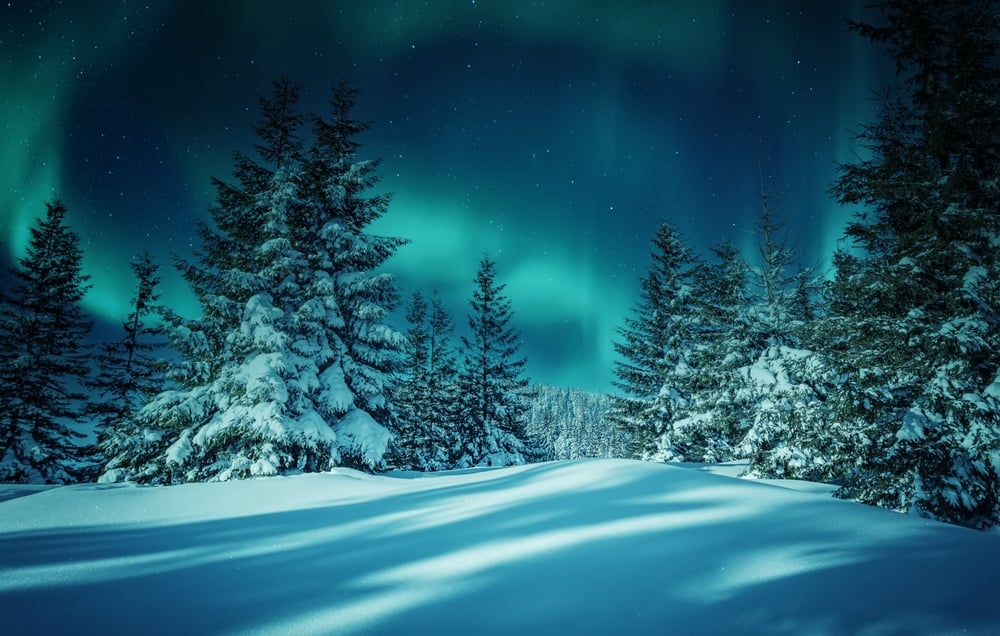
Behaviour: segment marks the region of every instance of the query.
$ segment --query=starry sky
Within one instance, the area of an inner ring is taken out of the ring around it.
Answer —
[[[388,263],[403,296],[438,289],[462,330],[480,256],[492,257],[511,301],[532,381],[597,390],[612,388],[615,329],[639,298],[639,279],[647,270],[650,239],[659,223],[670,220],[698,252],[725,238],[752,253],[759,209],[760,168],[804,264],[823,271],[852,211],[835,206],[827,194],[838,164],[859,156],[851,132],[874,117],[873,92],[886,88],[889,68],[880,51],[847,30],[847,18],[877,20],[864,1],[722,0],[460,0],[450,1],[226,0],[53,2],[37,0],[0,0],[0,244],[5,266],[22,254],[34,219],[44,214],[44,202],[60,196],[70,209],[67,220],[80,235],[93,288],[84,303],[101,324],[113,325],[124,316],[134,283],[128,263],[147,248],[162,265],[161,301],[190,316],[199,313],[191,293],[169,264],[171,254],[186,256],[199,244],[194,228],[213,200],[210,176],[229,178],[233,150],[251,150],[258,98],[281,73],[304,85],[303,110],[323,113],[333,85],[344,79],[360,89],[355,115],[372,123],[358,157],[383,159],[381,188],[395,194],[388,213],[369,230],[412,240]]]

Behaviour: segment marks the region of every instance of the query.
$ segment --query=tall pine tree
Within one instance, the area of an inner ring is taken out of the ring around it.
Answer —
[[[653,238],[650,269],[641,282],[641,299],[618,332],[622,340],[613,344],[621,359],[615,362],[616,385],[623,393],[613,399],[609,418],[632,439],[634,454],[639,457],[670,459],[680,458],[680,451],[675,447],[672,428],[680,410],[690,402],[691,359],[698,334],[694,325],[695,298],[692,283],[700,265],[680,236],[668,223],[662,223]]]
[[[734,449],[749,427],[741,393],[746,387],[740,371],[753,361],[753,332],[748,314],[748,266],[736,248],[727,241],[710,248],[716,260],[696,271],[692,284],[694,301],[691,324],[696,336],[689,358],[690,375],[687,379],[689,398],[678,412],[673,425],[673,442],[679,456],[689,461],[710,462],[728,461],[734,457]]]
[[[846,231],[857,251],[839,254],[830,321],[840,337],[832,357],[843,380],[832,400],[837,422],[850,446],[841,458],[846,494],[874,504],[978,527],[1000,523],[1000,249],[1000,106],[1000,70],[997,65],[998,12],[990,0],[890,0],[880,4],[886,18],[885,26],[853,22],[852,29],[885,49],[897,65],[897,91],[885,96],[878,122],[863,128],[858,138],[871,152],[871,158],[843,166],[832,191],[838,202],[861,209]]]
[[[66,208],[59,200],[46,204],[46,216],[30,228],[31,235],[26,254],[11,271],[16,283],[0,314],[0,339],[4,361],[0,368],[0,482],[67,483],[78,480],[84,467],[79,440],[83,435],[70,424],[81,414],[83,381],[89,373],[87,338],[93,323],[85,318],[80,303],[89,287],[88,276],[82,273],[83,256],[78,237],[65,223]]]
[[[796,303],[794,299],[796,278],[791,269],[796,260],[795,252],[788,243],[784,231],[784,221],[777,216],[764,183],[763,172],[761,178],[761,215],[757,225],[757,265],[750,268],[750,281],[755,289],[750,299],[749,314],[750,328],[753,333],[751,339],[759,350],[768,347],[797,346],[799,342],[793,323]]]
[[[149,253],[145,252],[134,260],[131,265],[136,281],[136,291],[131,300],[130,313],[122,324],[123,334],[119,340],[105,343],[96,358],[98,371],[86,384],[98,394],[88,403],[86,411],[97,417],[99,453],[109,469],[113,469],[120,463],[130,460],[135,439],[141,434],[134,422],[135,414],[157,394],[164,389],[163,362],[156,354],[166,345],[163,328],[159,321],[161,310],[157,303],[159,296],[156,288],[159,282],[158,268]]]
[[[368,127],[350,117],[356,94],[344,85],[335,90],[330,117],[313,117],[311,146],[307,149],[301,136],[304,120],[296,111],[301,88],[285,78],[273,84],[271,95],[261,99],[261,120],[257,127],[256,160],[237,152],[232,183],[215,180],[218,204],[211,210],[214,226],[201,226],[202,251],[197,260],[179,265],[202,305],[202,317],[192,321],[170,316],[172,338],[183,358],[175,373],[180,389],[160,394],[136,419],[146,428],[146,448],[116,476],[148,481],[219,480],[300,470],[316,471],[339,465],[381,469],[394,424],[392,407],[387,398],[404,337],[382,323],[397,301],[392,277],[375,272],[405,241],[366,234],[365,227],[385,212],[388,196],[368,194],[377,181],[377,162],[356,160],[356,135]]]
[[[757,226],[758,260],[749,270],[751,286],[747,311],[751,364],[738,369],[736,382],[740,387],[735,395],[736,409],[745,414],[747,431],[735,449],[735,455],[750,459],[748,473],[757,476],[784,478],[821,479],[827,477],[825,393],[816,391],[825,367],[820,356],[811,350],[809,340],[815,310],[808,270],[792,270],[798,257],[788,243],[783,230],[783,221],[778,218],[761,175],[761,216]]]
[[[448,451],[454,446],[456,431],[456,414],[458,399],[456,358],[450,342],[454,324],[435,290],[430,306],[420,292],[414,293],[407,307],[408,347],[404,365],[404,378],[399,384],[395,400],[400,412],[399,433],[396,440],[396,462],[399,467],[418,470],[438,470],[450,468],[452,459]]]
[[[407,334],[407,348],[402,366],[403,378],[397,385],[394,401],[399,411],[398,435],[394,441],[393,450],[393,466],[409,470],[425,470],[425,453],[432,444],[433,432],[429,423],[430,411],[428,383],[430,350],[429,346],[430,336],[427,324],[428,304],[420,291],[414,293],[406,307]]]
[[[472,312],[468,317],[471,336],[462,338],[464,364],[459,376],[461,402],[458,446],[453,450],[456,467],[485,466],[501,466],[523,464],[533,456],[527,446],[526,415],[529,405],[528,379],[521,377],[527,359],[517,357],[520,344],[520,335],[510,323],[513,315],[509,301],[502,293],[506,285],[495,283],[495,263],[485,256],[481,260],[474,292],[470,302]]]

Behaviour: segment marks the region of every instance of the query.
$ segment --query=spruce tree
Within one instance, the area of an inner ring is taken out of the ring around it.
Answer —
[[[858,138],[872,153],[868,159],[842,166],[832,191],[838,202],[860,209],[845,231],[856,252],[840,254],[830,321],[840,337],[833,360],[843,380],[832,400],[840,435],[851,445],[841,458],[845,494],[870,503],[978,527],[1000,523],[1000,335],[1000,255],[1000,184],[995,176],[1000,172],[1000,70],[997,65],[998,12],[989,0],[945,0],[941,2],[891,0],[880,4],[887,21],[885,27],[852,22],[851,29],[884,48],[896,64],[898,86],[884,98],[878,121],[863,128]]]
[[[162,393],[137,415],[146,445],[116,476],[146,481],[219,480],[296,471],[319,471],[338,465],[380,469],[395,424],[388,396],[404,337],[382,322],[397,302],[393,278],[376,271],[404,240],[366,234],[365,227],[385,211],[389,196],[367,194],[377,182],[377,162],[357,161],[355,136],[367,126],[350,118],[356,93],[343,85],[334,92],[331,116],[312,118],[312,144],[307,148],[302,136],[303,117],[296,111],[301,88],[285,78],[274,83],[270,96],[262,98],[255,159],[241,153],[235,154],[233,183],[214,179],[218,200],[211,212],[213,224],[201,226],[202,250],[196,261],[179,264],[202,306],[202,316],[190,321],[168,314],[172,339],[183,359],[173,372],[180,389]]]
[[[394,467],[413,470],[424,470],[423,454],[431,445],[428,422],[430,409],[427,386],[427,376],[429,372],[429,334],[427,326],[427,314],[428,306],[423,294],[418,291],[414,293],[406,307],[407,334],[407,348],[402,367],[404,376],[397,386],[394,401],[399,411],[398,435],[394,441],[393,463]]]
[[[527,379],[521,376],[527,359],[518,357],[521,336],[510,323],[513,316],[509,300],[502,293],[506,285],[495,283],[495,262],[484,256],[481,260],[474,291],[470,303],[472,311],[468,318],[471,335],[462,339],[463,366],[459,375],[461,402],[458,445],[453,450],[454,464],[458,467],[483,466],[504,466],[524,463],[533,457],[526,443],[526,414],[530,395]]]
[[[800,269],[793,273],[797,255],[790,246],[761,177],[761,214],[757,229],[758,246],[757,263],[748,269],[751,283],[747,312],[751,364],[739,369],[735,381],[740,388],[734,395],[735,409],[745,415],[746,433],[733,451],[735,455],[749,459],[748,473],[760,477],[815,479],[826,477],[826,415],[823,393],[816,393],[824,366],[821,357],[810,349],[809,335],[815,311],[808,271]]]
[[[58,200],[46,204],[46,216],[31,227],[27,252],[11,270],[15,284],[0,313],[0,339],[5,363],[0,366],[0,482],[67,483],[78,480],[84,467],[83,452],[78,441],[84,436],[71,425],[81,415],[82,384],[89,372],[87,338],[93,323],[84,316],[80,303],[89,287],[89,276],[82,273],[83,256],[78,235],[65,223],[66,207]]]
[[[454,329],[454,322],[436,289],[432,296],[428,320],[429,340],[428,344],[430,353],[428,357],[429,370],[428,379],[429,403],[431,407],[430,421],[436,424],[435,437],[427,465],[428,469],[436,470],[450,468],[454,458],[450,456],[449,449],[455,448],[459,427],[459,405],[461,401],[458,384],[458,363],[457,354],[452,344]]]
[[[449,468],[451,460],[449,451],[454,442],[456,404],[458,400],[456,358],[450,344],[453,323],[436,290],[429,307],[421,292],[415,292],[407,306],[406,318],[409,325],[407,353],[403,364],[404,378],[399,384],[395,400],[400,412],[399,434],[396,439],[396,462],[399,467],[418,470],[439,470]]]
[[[613,344],[621,359],[615,362],[616,384],[623,394],[614,398],[609,416],[632,440],[634,453],[637,457],[669,459],[682,458],[673,441],[672,427],[678,413],[691,399],[690,389],[691,359],[698,335],[694,327],[695,296],[692,284],[699,267],[698,262],[677,232],[668,223],[662,223],[653,238],[650,269],[641,282],[641,299],[618,332],[622,340]]]
[[[749,428],[747,413],[743,410],[745,383],[741,371],[753,362],[754,336],[748,312],[748,266],[732,243],[724,242],[710,248],[716,260],[697,270],[692,282],[692,297],[695,301],[690,322],[695,334],[695,345],[691,349],[687,382],[689,398],[678,411],[673,424],[673,440],[678,456],[688,461],[711,462],[727,461],[735,457],[734,449]]]
[[[794,311],[795,277],[791,270],[796,260],[795,252],[788,243],[784,230],[784,221],[778,217],[769,199],[769,195],[764,185],[762,175],[760,196],[761,202],[761,215],[757,225],[757,265],[749,268],[750,284],[757,289],[751,296],[748,310],[749,326],[753,334],[750,338],[759,349],[770,347],[795,346],[799,344],[792,324]]]
[[[348,450],[349,463],[375,468],[384,463],[382,458],[374,462],[376,449],[364,440],[374,440],[372,424],[392,430],[395,424],[392,404],[387,400],[405,344],[405,336],[388,326],[385,321],[399,302],[394,276],[378,270],[408,241],[401,238],[368,234],[365,229],[385,214],[391,198],[389,194],[371,192],[379,184],[379,160],[359,160],[357,136],[368,130],[371,125],[352,117],[358,91],[342,82],[334,89],[328,117],[312,117],[313,143],[304,167],[308,201],[304,218],[296,223],[298,240],[302,245],[311,279],[307,287],[309,297],[328,303],[327,314],[322,320],[330,329],[328,349],[336,353],[324,355],[319,367],[329,374],[340,368],[352,402],[350,415],[341,427],[342,447]],[[364,413],[371,416],[367,427],[346,426],[348,421],[362,422]],[[329,418],[342,417],[339,406],[328,411]],[[331,284],[336,306],[332,306],[327,294]]]
[[[159,296],[156,288],[159,282],[158,268],[149,253],[145,252],[132,261],[131,266],[136,279],[136,293],[131,299],[129,316],[122,324],[123,334],[119,340],[104,344],[96,358],[98,371],[86,384],[98,395],[87,404],[87,412],[97,418],[99,453],[109,470],[130,460],[136,438],[141,434],[134,421],[134,415],[164,388],[163,362],[156,354],[166,345],[163,328],[159,321],[161,309],[157,303]]]

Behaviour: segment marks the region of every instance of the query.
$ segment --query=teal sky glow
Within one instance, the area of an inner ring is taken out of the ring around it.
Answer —
[[[771,189],[806,264],[824,268],[851,212],[837,207],[826,196],[838,162],[853,160],[857,151],[849,132],[872,117],[872,91],[883,88],[886,69],[879,52],[846,31],[846,18],[868,17],[862,3],[695,0],[672,2],[573,0],[490,2],[177,1],[68,3],[11,0],[0,4],[0,210],[0,240],[7,265],[23,253],[30,225],[56,195],[69,205],[68,220],[81,235],[93,286],[85,306],[102,321],[122,318],[134,285],[127,262],[149,248],[163,267],[162,299],[184,313],[197,313],[191,294],[169,266],[171,255],[187,256],[197,244],[194,226],[211,204],[210,176],[228,177],[232,151],[250,149],[257,96],[282,72],[307,86],[305,108],[321,112],[332,85],[344,78],[361,89],[357,114],[374,125],[362,140],[361,158],[382,157],[383,188],[396,194],[389,212],[371,230],[412,239],[387,266],[398,278],[402,295],[438,288],[462,328],[479,256],[494,256],[524,339],[529,375],[534,381],[593,389],[611,388],[614,331],[638,297],[638,280],[647,266],[649,242],[659,222],[670,219],[698,251],[724,238],[749,249],[759,207],[758,161],[764,163]]]

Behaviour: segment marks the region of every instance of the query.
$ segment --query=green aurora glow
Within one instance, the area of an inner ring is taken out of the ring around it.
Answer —
[[[329,85],[351,79],[361,89],[358,115],[374,122],[360,154],[383,159],[383,188],[396,194],[388,214],[371,230],[412,239],[389,264],[404,294],[438,288],[462,329],[478,258],[485,252],[496,258],[525,341],[530,376],[536,381],[598,389],[610,387],[615,329],[636,299],[655,226],[672,220],[699,251],[726,237],[749,250],[758,207],[757,161],[762,161],[806,265],[826,266],[851,211],[836,207],[825,194],[839,162],[853,160],[857,151],[848,132],[872,117],[871,91],[879,89],[885,70],[878,52],[848,33],[843,19],[862,15],[861,2],[834,8],[773,0],[754,3],[691,0],[663,3],[568,0],[548,2],[264,2],[35,3],[11,1],[0,7],[5,20],[0,36],[0,127],[5,142],[0,150],[0,229],[8,263],[23,254],[30,225],[56,195],[69,205],[68,220],[82,237],[92,288],[85,305],[98,318],[116,321],[123,316],[134,287],[127,260],[148,247],[163,266],[162,299],[183,313],[197,313],[191,294],[169,265],[172,253],[187,257],[197,245],[194,226],[211,204],[210,176],[228,177],[232,151],[250,148],[257,95],[281,72],[306,85],[306,109],[321,112]]]

